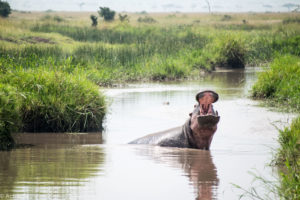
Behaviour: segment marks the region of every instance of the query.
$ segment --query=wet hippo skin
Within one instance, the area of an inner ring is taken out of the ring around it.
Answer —
[[[143,137],[136,139],[128,144],[147,144],[163,146],[168,147],[191,148],[202,149],[209,150],[212,140],[213,136],[217,129],[217,125],[219,121],[220,117],[216,111],[214,111],[212,103],[216,102],[218,99],[218,94],[213,91],[207,90],[200,92],[196,95],[196,99],[198,103],[195,107],[188,120],[180,127],[170,129],[160,132],[147,135]]]

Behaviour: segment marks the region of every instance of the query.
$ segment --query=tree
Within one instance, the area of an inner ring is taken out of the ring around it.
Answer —
[[[105,7],[100,7],[100,10],[98,12],[100,16],[104,18],[105,21],[110,21],[114,20],[115,12],[115,11],[109,9],[111,8]]]
[[[282,7],[284,7],[288,8],[289,12],[291,8],[298,7],[299,5],[291,3],[285,3],[287,4],[283,4]]]
[[[209,0],[205,0],[205,3],[206,1],[208,8],[210,14],[211,12],[211,8]]]
[[[92,21],[92,26],[96,27],[98,23],[97,19],[98,19],[95,15],[91,15],[90,17]]]
[[[129,18],[127,14],[121,15],[123,14],[119,14],[119,20],[122,22],[126,21],[129,22]]]
[[[9,2],[4,2],[0,0],[0,16],[5,17],[9,17],[7,16],[11,13],[11,9],[9,4],[7,3]]]

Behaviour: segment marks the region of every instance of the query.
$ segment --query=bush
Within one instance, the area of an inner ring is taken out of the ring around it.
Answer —
[[[14,141],[11,136],[11,132],[17,131],[20,127],[19,107],[19,101],[17,97],[17,92],[15,88],[10,86],[6,84],[1,84],[0,82],[0,150],[8,150],[14,147]]]
[[[97,17],[95,15],[91,15],[90,18],[92,21],[92,26],[95,27],[98,25]]]
[[[139,17],[137,21],[141,23],[156,23],[156,20],[151,17],[147,16],[143,17]]]
[[[54,21],[59,22],[63,22],[64,20],[62,17],[55,15],[53,18]]]
[[[100,16],[104,18],[105,21],[110,21],[114,20],[115,12],[115,11],[109,9],[111,8],[105,7],[100,7],[100,10],[98,12]]]
[[[11,15],[11,10],[10,6],[8,2],[4,2],[0,0],[0,16],[4,17],[8,17],[9,15],[10,13]]]
[[[241,40],[236,39],[232,36],[225,36],[223,37],[217,37],[213,42],[208,44],[204,49],[203,54],[203,59],[209,65],[212,70],[216,67],[225,68],[244,68],[245,66],[245,60],[246,50]]]
[[[228,21],[232,19],[232,16],[228,15],[223,15],[222,19],[220,20],[223,21]]]
[[[73,73],[72,75],[61,72],[40,70],[30,70],[26,72],[21,70],[13,73],[7,73],[1,76],[0,79],[4,84],[8,84],[15,88],[22,93],[23,99],[20,105],[20,114],[23,125],[22,130],[28,132],[79,132],[96,131],[102,129],[102,121],[106,111],[104,98],[99,92],[98,87],[84,77]]]
[[[129,18],[127,14],[121,15],[123,14],[119,14],[119,19],[121,22],[125,22],[125,21],[129,22]]]
[[[279,177],[280,177],[280,187],[278,191],[279,194],[282,199],[300,199],[300,189],[299,191],[300,183],[300,175],[299,171],[300,169],[299,165],[300,161],[300,116],[299,118],[294,119],[292,123],[290,128],[286,128],[280,132],[279,137],[280,148],[277,153],[277,160],[276,158],[277,163],[281,165]],[[284,167],[283,169],[282,164]]]
[[[284,55],[286,56],[281,56],[275,59],[270,65],[270,69],[261,73],[258,77],[258,81],[253,85],[252,92],[252,96],[256,98],[267,98],[276,102],[284,106],[288,106],[294,109],[299,112],[300,110],[300,101],[299,97],[300,91],[299,83],[300,71],[300,58],[296,56],[288,55]]]
[[[281,22],[284,24],[295,23],[300,23],[300,17],[290,17],[285,19]]]
[[[293,54],[299,56],[300,56],[300,36],[299,35],[295,36],[281,39],[274,40],[272,43],[272,47],[274,50],[275,51],[281,53],[279,54],[284,54],[288,53],[289,54]]]

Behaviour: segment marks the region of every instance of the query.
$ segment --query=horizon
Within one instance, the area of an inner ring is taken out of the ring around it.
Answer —
[[[108,7],[118,12],[144,12],[142,11],[153,13],[178,12],[185,13],[209,13],[209,10],[214,13],[230,12],[234,13],[257,12],[288,12],[292,11],[298,7],[298,12],[300,8],[299,0],[244,0],[242,3],[238,0],[228,0],[226,3],[221,0],[189,0],[185,1],[173,0],[146,0],[142,1],[134,0],[104,0],[100,2],[95,0],[52,0],[51,2],[46,0],[6,0],[10,5],[13,10],[22,11],[57,11],[76,12],[80,11],[85,12],[94,12],[98,10],[100,6],[103,7]]]

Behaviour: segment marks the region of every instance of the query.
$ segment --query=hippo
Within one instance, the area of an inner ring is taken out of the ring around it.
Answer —
[[[218,116],[218,112],[213,109],[213,104],[218,100],[219,96],[216,92],[209,90],[205,90],[196,94],[196,101],[199,103],[194,106],[193,112],[189,114],[189,117],[186,121],[182,126],[151,134],[145,136],[137,139],[128,144],[146,144],[157,145],[165,147],[192,148],[197,149],[209,150],[212,140],[213,136],[217,129],[217,125],[220,119],[220,116]]]

